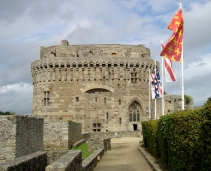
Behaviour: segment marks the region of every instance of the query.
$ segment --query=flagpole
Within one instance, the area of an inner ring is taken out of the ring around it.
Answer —
[[[148,73],[149,77],[149,105],[148,109],[149,115],[149,119],[151,119],[151,103],[150,100],[151,102],[150,94],[151,90],[150,83],[151,85],[150,79],[151,81],[150,76],[150,68],[149,70],[149,75]]]
[[[182,41],[182,46],[181,61],[181,84],[182,98],[182,110],[184,110],[184,69],[183,54],[183,43]],[[179,3],[179,6],[182,11],[182,5],[183,4]],[[184,36],[184,31],[183,34]]]
[[[164,59],[162,56],[162,93],[163,91],[162,96],[162,115],[164,115],[164,104],[165,106],[164,101],[164,94],[165,96],[164,91]],[[161,41],[161,44],[163,44],[163,41]],[[162,47],[161,45],[161,49],[162,51]]]
[[[156,97],[155,100],[155,106],[154,104],[155,108],[155,121],[157,118],[157,112],[156,108],[157,110],[156,103]],[[155,67],[155,72],[154,70],[156,76],[156,61],[154,60],[155,65],[154,69]]]

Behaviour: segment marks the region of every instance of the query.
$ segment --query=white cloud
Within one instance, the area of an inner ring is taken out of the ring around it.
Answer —
[[[0,87],[0,110],[3,111],[11,111],[16,113],[17,114],[31,114],[32,112],[32,92],[33,86],[29,84],[19,83],[21,84],[16,83],[18,84],[9,85]]]

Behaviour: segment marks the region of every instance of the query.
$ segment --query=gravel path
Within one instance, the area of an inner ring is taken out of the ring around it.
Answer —
[[[94,171],[152,171],[151,167],[149,165],[141,154],[138,149],[139,145],[140,138],[134,137],[124,137],[122,138],[115,138],[111,139],[111,151],[107,151],[104,155],[101,160],[97,165]]]

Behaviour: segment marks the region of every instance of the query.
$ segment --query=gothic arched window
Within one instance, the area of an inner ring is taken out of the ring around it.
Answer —
[[[129,120],[132,122],[136,122],[140,121],[140,108],[137,103],[132,103],[129,109]]]

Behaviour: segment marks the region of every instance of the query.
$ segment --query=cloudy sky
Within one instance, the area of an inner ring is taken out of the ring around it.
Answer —
[[[184,84],[185,94],[189,95],[193,97],[195,106],[203,105],[207,98],[211,96],[211,18],[211,0],[183,0],[179,1],[173,0],[84,0],[20,0],[0,0],[0,101],[0,111],[13,111],[19,114],[31,114],[32,106],[32,94],[33,90],[30,70],[30,66],[33,61],[39,59],[40,46],[46,47],[60,44],[61,40],[68,40],[70,44],[136,44],[143,44],[151,50],[151,58],[157,60],[161,63],[160,50],[160,41],[166,42],[173,32],[167,29],[168,24],[178,9],[178,3],[182,2],[185,23],[184,42]],[[167,94],[181,94],[181,68],[181,64],[173,62],[173,66],[178,80],[179,81],[165,84]]]

